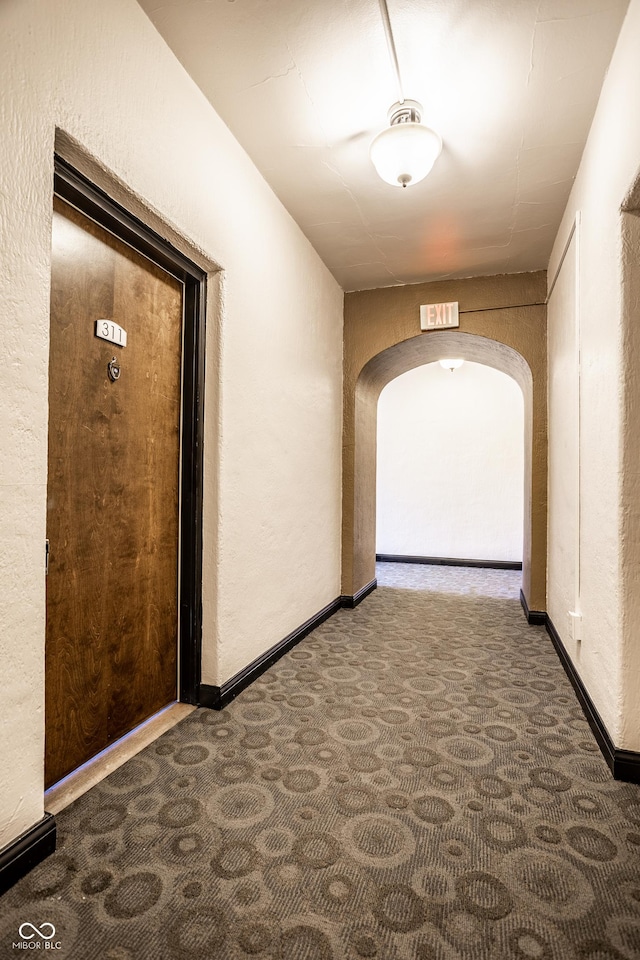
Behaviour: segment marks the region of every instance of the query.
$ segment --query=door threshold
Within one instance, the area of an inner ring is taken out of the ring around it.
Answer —
[[[44,795],[46,811],[52,814],[57,814],[94,786],[104,779],[195,710],[195,706],[186,703],[174,702],[156,713],[88,761],[46,790]]]

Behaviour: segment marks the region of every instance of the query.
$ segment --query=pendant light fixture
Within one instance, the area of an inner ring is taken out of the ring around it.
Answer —
[[[390,59],[395,73],[399,95],[398,101],[388,110],[389,128],[377,135],[370,147],[370,158],[380,177],[391,185],[405,187],[423,180],[432,168],[442,149],[442,140],[438,133],[422,124],[422,107],[420,103],[405,98],[386,0],[378,0],[385,30]]]
[[[451,372],[452,372],[462,366],[465,360],[458,358],[455,359],[451,358],[444,358],[439,360],[439,363],[442,368]]]

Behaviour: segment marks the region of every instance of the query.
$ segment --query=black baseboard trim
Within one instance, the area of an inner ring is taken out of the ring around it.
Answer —
[[[600,715],[582,681],[550,617],[547,614],[545,627],[567,676],[572,685],[586,718],[603,755],[615,779],[640,785],[640,753],[616,748],[604,724]]]
[[[409,555],[376,554],[376,561],[381,562],[455,566],[498,569],[517,570],[522,570],[522,562],[506,561],[432,557],[415,556]]]
[[[530,625],[547,625],[547,615],[545,611],[533,611],[529,609],[527,601],[521,588],[520,593],[520,602],[526,617],[527,621]]]
[[[219,710],[224,708],[243,690],[310,633],[340,609],[345,607],[354,608],[378,586],[376,578],[352,595],[343,595],[333,600],[312,617],[220,686],[200,683],[198,706]]]
[[[312,631],[342,607],[341,598],[336,598],[303,624],[245,667],[238,673],[220,686],[200,684],[199,706],[215,709],[221,709],[229,703],[243,690]]]
[[[0,896],[8,890],[34,867],[55,851],[56,847],[56,823],[54,815],[45,813],[44,818],[0,851]]]
[[[341,595],[340,600],[341,606],[347,608],[354,608],[366,598],[371,592],[377,588],[377,579],[375,578],[361,588],[353,595]]]

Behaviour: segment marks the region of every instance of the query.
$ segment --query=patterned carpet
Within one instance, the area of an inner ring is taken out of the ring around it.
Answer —
[[[380,564],[378,589],[354,611],[340,610],[221,712],[198,710],[58,816],[59,850],[0,900],[0,958],[17,956],[11,945],[22,922],[55,924],[60,957],[102,960],[362,960],[629,960],[640,957],[640,788],[612,781],[544,629],[526,625],[518,600],[518,572]]]

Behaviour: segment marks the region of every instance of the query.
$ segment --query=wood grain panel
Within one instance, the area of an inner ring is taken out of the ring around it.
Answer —
[[[54,783],[176,697],[180,400],[183,285],[57,197],[54,204],[51,304],[49,454],[47,533],[51,545],[47,592],[46,689],[46,784]],[[95,319],[113,319],[127,330],[128,344],[124,350],[95,337]],[[122,370],[120,379],[112,384],[106,372],[111,356],[118,356]]]

